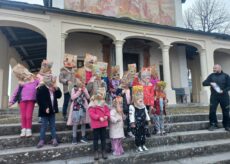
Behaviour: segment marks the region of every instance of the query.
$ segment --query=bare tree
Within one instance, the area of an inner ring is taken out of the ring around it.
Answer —
[[[217,32],[224,33],[228,32],[230,27],[230,23],[229,14],[225,7],[225,4],[223,4],[223,1],[217,0],[196,0],[192,6],[186,10],[184,14],[185,18],[185,26],[188,28],[196,30],[201,30],[207,32]]]

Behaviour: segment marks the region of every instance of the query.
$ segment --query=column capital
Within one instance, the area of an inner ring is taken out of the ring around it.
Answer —
[[[115,40],[113,43],[117,46],[123,46],[123,45],[125,42],[125,40]]]
[[[68,36],[68,33],[61,33],[61,37],[64,41]]]
[[[163,51],[167,51],[174,45],[161,45],[160,47],[162,50]]]
[[[202,48],[200,50],[199,48],[197,52],[201,55],[205,55],[206,49]]]

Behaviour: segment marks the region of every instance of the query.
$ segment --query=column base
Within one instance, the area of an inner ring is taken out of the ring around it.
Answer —
[[[9,96],[5,95],[7,96],[2,96],[2,100],[1,109],[7,109],[8,108]]]
[[[201,90],[200,93],[200,104],[205,105],[209,105],[209,100],[210,92],[207,90]]]
[[[168,104],[171,105],[176,104],[176,95],[174,90],[165,90],[166,96],[167,94]]]

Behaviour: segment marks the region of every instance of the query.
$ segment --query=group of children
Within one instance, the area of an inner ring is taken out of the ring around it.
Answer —
[[[101,62],[97,62],[97,58],[90,54],[86,54],[83,68],[76,68],[77,56],[68,54],[64,57],[64,66],[61,70],[59,77],[59,82],[63,84],[64,99],[63,110],[63,117],[72,128],[73,144],[77,144],[77,127],[81,124],[81,142],[87,143],[86,132],[86,124],[89,124],[93,131],[94,160],[99,160],[98,141],[100,140],[101,146],[102,158],[106,159],[106,129],[109,125],[109,135],[111,139],[112,150],[114,155],[122,155],[124,152],[122,145],[122,140],[126,137],[135,137],[135,142],[138,153],[149,150],[145,145],[145,138],[149,131],[152,117],[154,128],[157,134],[164,134],[164,123],[165,107],[167,100],[164,90],[166,86],[165,82],[158,80],[157,72],[155,67],[142,68],[139,74],[136,71],[136,64],[128,64],[128,70],[120,79],[120,71],[119,66],[115,66],[107,71],[107,63]],[[37,146],[39,148],[43,147],[45,142],[45,133],[48,122],[51,126],[52,144],[56,147],[58,144],[55,127],[55,114],[58,110],[57,99],[63,95],[60,90],[56,85],[56,79],[51,70],[52,64],[46,60],[42,62],[42,68],[36,77],[24,67],[20,65],[16,66],[13,70],[19,81],[19,86],[15,91],[10,102],[10,106],[17,102],[19,103],[21,115],[22,130],[20,136],[23,137],[28,137],[32,135],[31,128],[33,108],[36,100],[39,107],[39,117],[41,117],[40,141]],[[69,114],[67,119],[67,109],[70,102]],[[109,78],[107,74],[110,71],[111,77]]]

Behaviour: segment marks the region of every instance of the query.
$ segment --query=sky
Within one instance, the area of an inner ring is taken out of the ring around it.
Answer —
[[[182,6],[183,11],[190,7],[196,0],[186,0],[186,1]],[[217,0],[220,1],[226,4],[227,5],[225,5],[228,10],[230,7],[230,0]]]
[[[17,1],[29,3],[34,4],[38,4],[43,5],[43,0],[11,0],[13,1]]]

